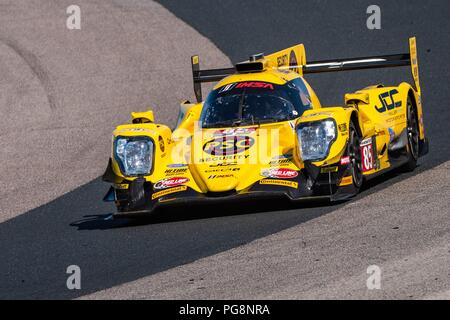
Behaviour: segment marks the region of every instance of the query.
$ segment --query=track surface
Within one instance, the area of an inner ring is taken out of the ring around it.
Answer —
[[[173,123],[177,115],[175,111],[181,99],[192,98],[192,89],[189,59],[184,58],[199,50],[212,65],[229,63],[228,59],[209,41],[158,4],[151,1],[136,0],[123,2],[106,0],[92,1],[81,0],[77,2],[81,10],[81,30],[67,30],[66,25],[66,9],[72,2],[43,0],[32,2],[25,0],[1,0],[0,5],[0,133],[0,160],[2,167],[0,198],[0,222],[50,201],[98,177],[104,170],[110,148],[111,131],[115,125],[129,120],[129,112],[154,108],[158,121]],[[175,90],[172,83],[178,83]]]
[[[340,297],[336,291],[321,291],[321,272],[307,273],[305,268],[310,265],[311,252],[317,252],[320,257],[331,256],[333,261],[325,261],[323,266],[333,265],[337,274],[344,277],[331,279],[341,287],[346,288],[344,268],[358,266],[363,274],[369,262],[381,262],[415,256],[418,263],[426,264],[422,273],[427,274],[427,259],[443,262],[436,265],[430,263],[429,269],[435,271],[448,261],[448,210],[448,164],[450,154],[448,125],[450,121],[448,82],[450,67],[448,63],[449,41],[448,2],[436,0],[430,4],[420,1],[378,2],[382,9],[382,31],[369,31],[365,26],[367,2],[318,1],[307,4],[296,1],[228,1],[214,2],[197,0],[183,6],[177,1],[160,1],[163,5],[215,43],[234,62],[245,59],[249,53],[274,51],[299,42],[305,43],[309,60],[402,52],[407,50],[407,37],[415,34],[418,39],[425,122],[431,142],[431,151],[414,174],[392,174],[376,181],[354,201],[365,205],[349,210],[349,203],[330,206],[315,204],[293,207],[283,203],[248,204],[245,208],[223,207],[188,212],[184,209],[170,211],[153,223],[133,226],[121,221],[104,220],[114,208],[99,201],[108,187],[97,179],[43,206],[0,224],[0,298],[74,298],[135,280],[190,263],[222,253],[218,261],[229,258],[226,253],[240,251],[243,258],[258,250],[249,251],[254,240],[271,241],[269,235],[294,229],[293,238],[303,231],[305,239],[314,236],[301,228],[313,224],[319,228],[315,237],[330,224],[337,225],[322,246],[320,237],[312,247],[282,246],[286,252],[306,258],[295,265],[299,272],[288,272],[292,277],[283,281],[275,276],[271,287],[258,288],[257,297]],[[408,69],[315,76],[308,78],[324,104],[341,104],[342,93],[380,82],[387,84],[409,79]],[[417,297],[449,290],[449,271],[445,268],[439,272],[439,285],[433,285],[417,276],[418,285],[403,290],[402,297]],[[82,271],[82,291],[66,290],[66,266],[78,264]],[[355,243],[363,242],[373,235],[381,235],[379,250],[351,252]],[[192,292],[192,297],[239,297],[233,289],[220,291],[218,286],[215,292],[211,286],[204,296]],[[295,283],[312,276],[311,291],[304,296],[296,295]],[[400,233],[378,231],[370,226],[374,218],[378,227],[406,229]],[[159,273],[168,281],[191,275],[187,273]],[[175,290],[162,297],[187,297]],[[266,275],[283,273],[285,269],[268,269]],[[395,267],[413,271],[415,264],[401,266],[391,263]],[[251,265],[257,268],[265,261],[262,255]],[[158,297],[141,289],[139,297]],[[402,194],[402,201],[395,203],[394,193]],[[356,233],[338,231],[357,226]],[[428,188],[440,178],[440,188]],[[433,196],[433,203],[426,204],[427,193]],[[431,213],[425,220],[417,212],[418,207],[423,214]],[[392,290],[382,297],[396,297]],[[226,279],[235,285],[239,277]],[[334,250],[332,254],[326,250],[325,244]],[[395,210],[395,220],[391,216],[390,209]],[[413,199],[422,199],[421,206]],[[353,220],[344,220],[348,213]],[[207,262],[202,268],[212,267]],[[439,171],[431,170],[439,165]],[[385,198],[382,192],[390,192]],[[431,205],[435,210],[426,210]],[[408,217],[407,212],[416,212]]]

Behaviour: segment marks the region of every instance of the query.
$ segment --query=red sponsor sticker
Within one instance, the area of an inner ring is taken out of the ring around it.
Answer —
[[[341,158],[340,163],[342,165],[346,165],[350,163],[350,158],[349,156],[345,156]]]
[[[156,190],[169,188],[181,185],[188,182],[189,180],[188,178],[184,177],[173,177],[169,178],[163,179],[154,184],[154,189],[156,189]]]
[[[288,179],[294,178],[298,176],[298,172],[294,170],[287,168],[281,168],[277,169],[272,169],[266,170],[262,172],[262,176],[269,178]]]
[[[362,171],[365,172],[372,170],[374,166],[374,158],[373,153],[372,138],[370,138],[363,140],[360,144],[360,149],[362,160]]]

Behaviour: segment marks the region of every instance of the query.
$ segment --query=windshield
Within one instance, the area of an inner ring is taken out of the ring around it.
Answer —
[[[280,122],[294,119],[302,115],[305,110],[312,108],[308,92],[302,80],[299,78],[282,85],[263,82],[239,82],[226,85],[211,92],[208,96],[204,104],[200,119],[203,128],[217,128],[231,126],[241,126],[265,123],[270,122]]]

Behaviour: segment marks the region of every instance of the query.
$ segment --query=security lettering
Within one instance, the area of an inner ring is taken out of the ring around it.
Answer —
[[[220,156],[212,157],[202,158],[198,160],[201,163],[213,162],[220,161],[226,161],[230,160],[234,161],[239,160],[244,160],[249,158],[251,156],[247,154],[248,155],[236,155]]]

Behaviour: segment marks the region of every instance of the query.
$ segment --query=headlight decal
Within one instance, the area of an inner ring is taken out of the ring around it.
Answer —
[[[299,153],[302,160],[316,161],[320,161],[324,159],[328,156],[331,146],[337,137],[337,128],[334,119],[327,119],[303,123],[300,124],[297,128],[297,134],[299,145]]]
[[[144,136],[134,136],[130,137],[122,136],[117,136],[114,141],[114,157],[119,166],[122,173],[126,176],[131,176],[148,175],[152,172],[154,159],[154,141],[150,137]]]

